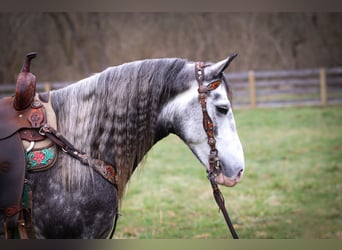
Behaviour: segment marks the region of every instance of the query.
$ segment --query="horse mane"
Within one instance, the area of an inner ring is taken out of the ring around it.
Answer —
[[[187,61],[182,59],[167,59],[155,59],[136,61],[107,69],[60,90],[52,91],[51,96],[52,104],[57,116],[58,131],[71,141],[75,147],[94,157],[105,161],[115,166],[119,180],[117,184],[119,197],[122,197],[125,186],[137,165],[154,143],[156,120],[162,105],[179,92],[189,87],[183,85],[190,81],[187,74],[181,73]],[[92,176],[92,170],[85,171],[83,166],[78,162],[70,157],[60,154],[58,163],[62,168],[63,181],[70,187],[81,186],[90,181],[88,176]]]

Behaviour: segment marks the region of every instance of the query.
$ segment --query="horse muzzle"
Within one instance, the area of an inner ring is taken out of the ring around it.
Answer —
[[[217,174],[214,179],[216,183],[227,187],[232,187],[236,185],[242,179],[243,175],[243,170],[240,170],[236,177],[234,178],[228,177],[223,174],[222,171]]]

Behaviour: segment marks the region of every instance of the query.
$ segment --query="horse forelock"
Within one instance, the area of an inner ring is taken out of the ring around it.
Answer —
[[[127,63],[116,67],[112,67],[60,90],[52,92],[51,99],[58,118],[58,130],[70,140],[76,147],[94,157],[105,161],[115,166],[118,176],[118,185],[119,197],[123,194],[124,188],[134,169],[154,143],[156,120],[163,104],[167,102],[171,97],[187,87],[182,85],[188,83],[187,74],[181,73],[187,61],[182,59],[152,59]],[[79,170],[85,167],[70,157],[62,156],[59,160],[58,164],[63,167],[63,178],[68,180],[70,186],[82,186],[89,178],[91,171]]]

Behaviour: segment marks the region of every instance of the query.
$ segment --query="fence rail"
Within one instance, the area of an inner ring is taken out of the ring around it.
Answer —
[[[315,69],[293,70],[261,71],[252,71],[236,73],[231,73],[226,75],[233,89],[234,103],[234,107],[248,107],[252,108],[259,107],[303,106],[324,106],[329,105],[342,104],[342,67],[336,67],[332,68],[321,68]]]
[[[238,72],[238,73],[233,72],[226,75],[233,89],[234,101],[234,107],[241,108],[272,107],[295,106],[324,106],[329,105],[342,104],[342,67],[336,67],[332,68],[323,68],[295,70],[259,71]],[[38,82],[36,87],[38,92],[48,91],[61,88],[70,84],[70,82]],[[15,90],[15,84],[0,84],[0,98],[14,94]]]

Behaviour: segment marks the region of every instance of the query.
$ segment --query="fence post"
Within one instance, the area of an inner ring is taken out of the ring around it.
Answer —
[[[320,92],[321,104],[322,106],[326,106],[327,102],[327,98],[326,81],[326,69],[324,68],[320,68]]]
[[[250,105],[253,110],[256,106],[256,99],[255,82],[255,77],[254,70],[253,72],[252,70],[248,72],[249,85],[250,91]]]
[[[48,82],[47,81],[44,85],[44,90],[45,92],[49,92],[51,89],[51,84]]]

